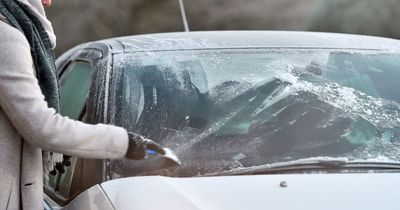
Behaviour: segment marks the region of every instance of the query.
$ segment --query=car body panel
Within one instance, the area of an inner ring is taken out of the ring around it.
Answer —
[[[61,209],[64,210],[110,210],[114,209],[99,185],[95,185],[82,193],[76,198],[63,208]]]
[[[382,173],[369,173],[367,174],[302,174],[280,175],[264,175],[185,178],[149,177],[139,177],[119,179],[106,182],[101,185],[116,209],[121,210],[133,209],[132,204],[136,209],[147,210],[172,209],[177,210],[211,210],[226,209],[233,210],[266,209],[292,210],[299,209],[334,209],[338,210],[353,209],[383,209],[387,210],[398,209],[396,202],[400,191],[395,187],[400,185],[400,180],[398,174]]]

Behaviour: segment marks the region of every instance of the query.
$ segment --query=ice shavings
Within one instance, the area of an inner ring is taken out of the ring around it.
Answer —
[[[359,115],[377,126],[382,127],[391,128],[400,126],[400,105],[396,102],[372,96],[353,88],[344,86],[334,82],[322,81],[318,82],[314,81],[313,82],[304,80],[292,73],[293,66],[287,65],[286,69],[282,68],[274,74],[274,77],[291,84],[282,90],[278,99],[287,95],[296,95],[301,91],[315,94],[321,100],[343,111],[343,113],[352,116]],[[265,106],[273,104],[276,100],[267,99]]]
[[[275,69],[276,71],[272,72],[272,77],[289,84],[285,86],[276,89],[252,114],[252,117],[260,113],[264,110],[280,100],[290,95],[297,95],[301,92],[306,92],[314,94],[321,100],[341,110],[345,114],[351,116],[361,116],[376,126],[390,128],[399,127],[400,123],[400,104],[395,102],[372,96],[353,88],[344,86],[338,83],[325,80],[315,81],[308,81],[295,74],[294,70],[302,68],[288,64],[273,63],[266,66],[267,69]]]
[[[353,159],[358,160],[363,159],[361,160],[367,161],[374,162],[372,161],[379,162],[399,162],[400,160],[400,142],[394,141],[396,142],[386,142],[378,140],[375,141],[369,144],[363,146],[345,155],[348,157],[353,160]]]
[[[292,75],[292,70],[293,72],[294,68],[292,65],[289,64],[285,65],[284,65],[283,69],[282,66],[279,66],[279,70],[274,72],[274,77],[283,81],[287,82],[291,84],[296,84],[299,82],[299,78],[293,74]],[[272,67],[276,69],[278,68],[274,65],[274,66],[269,65],[267,68],[271,68]]]
[[[299,91],[308,91],[317,95],[319,99],[329,104],[342,110],[345,114],[358,115],[366,119],[375,125],[381,127],[385,127],[389,128],[398,127],[400,123],[398,119],[400,116],[400,105],[395,102],[367,95],[359,91],[349,87],[345,87],[335,83],[323,83],[319,84],[307,82],[299,82],[293,86],[293,94]]]
[[[370,162],[397,162],[399,161],[393,160],[393,159],[386,156],[380,155],[376,155],[376,156],[372,158],[368,158],[363,161]],[[368,155],[371,156],[373,155]]]
[[[400,161],[400,143],[396,142],[390,142],[390,139],[399,139],[398,133],[392,131],[400,126],[400,105],[396,102],[372,96],[353,88],[344,86],[334,82],[312,82],[303,80],[292,74],[291,75],[290,68],[280,74],[278,78],[291,84],[288,88],[288,94],[295,95],[302,91],[315,94],[319,99],[337,108],[342,111],[341,115],[346,115],[352,117],[360,116],[381,130],[382,134],[379,138],[372,139],[373,141],[359,148],[346,156],[355,159],[365,159],[371,161],[381,161],[385,162],[396,161]]]

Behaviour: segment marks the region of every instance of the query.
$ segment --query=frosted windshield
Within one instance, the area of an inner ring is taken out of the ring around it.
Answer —
[[[112,122],[144,135],[175,151],[182,161],[182,166],[161,173],[174,176],[192,176],[250,166],[320,156],[400,161],[400,92],[400,58],[399,54],[371,51],[312,50],[244,50],[219,50],[156,52],[123,54],[115,55],[113,79],[114,103],[112,115]],[[115,167],[123,168],[125,164],[120,162]]]

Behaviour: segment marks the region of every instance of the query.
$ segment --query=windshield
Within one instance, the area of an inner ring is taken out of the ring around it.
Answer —
[[[110,122],[146,136],[175,151],[182,162],[181,166],[159,172],[164,175],[179,176],[193,176],[224,171],[242,167],[247,167],[314,157],[343,157],[360,160],[383,160],[400,161],[399,127],[400,123],[400,81],[400,54],[376,51],[312,50],[293,49],[279,50],[230,49],[232,50],[207,50],[131,53],[115,55],[111,86],[112,105],[109,112]],[[124,161],[111,161],[110,170],[113,177],[136,175],[132,173],[122,173],[125,167],[140,165],[140,161]]]

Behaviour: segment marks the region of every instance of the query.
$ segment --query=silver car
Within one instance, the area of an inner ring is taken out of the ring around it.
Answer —
[[[140,133],[173,150],[181,160],[182,165],[176,165],[164,157],[153,154],[143,161],[122,160],[93,160],[57,155],[48,163],[56,165],[56,169],[45,173],[46,209],[102,209],[179,210],[318,209],[399,209],[400,180],[400,41],[384,38],[326,33],[258,31],[227,31],[153,34],[115,38],[82,44],[63,54],[56,62],[60,74],[62,114],[89,123],[107,123],[125,127],[129,131]]]

